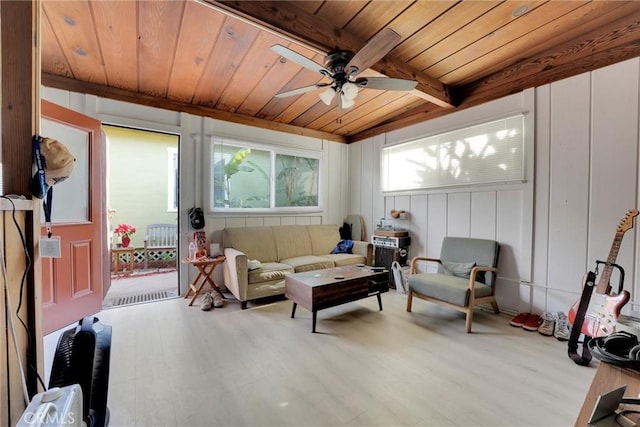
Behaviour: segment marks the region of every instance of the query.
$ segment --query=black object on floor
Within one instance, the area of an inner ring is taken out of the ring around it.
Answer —
[[[83,397],[83,419],[88,427],[103,427],[108,425],[109,413],[107,406],[111,340],[112,336],[111,326],[100,323],[98,318],[90,316],[79,321],[76,327],[64,331],[59,340],[53,362],[49,384],[49,388],[77,384],[81,386]]]

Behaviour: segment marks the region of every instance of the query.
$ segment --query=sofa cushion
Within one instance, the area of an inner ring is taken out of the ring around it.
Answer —
[[[278,261],[283,262],[284,259],[288,259],[302,255],[311,255],[312,251],[311,240],[306,227],[302,226],[272,226],[271,228],[273,233],[278,255]]]
[[[316,270],[328,268],[332,268],[335,266],[333,261],[325,257],[309,256],[300,256],[281,260],[281,262],[289,265],[294,268],[296,273],[300,272]]]
[[[294,268],[289,265],[280,263],[262,263],[260,268],[248,272],[248,282],[251,284],[283,279],[288,274],[294,273]]]
[[[276,262],[278,261],[275,241],[271,227],[264,227],[258,226],[256,227],[228,227],[223,230],[223,244],[225,248],[231,247],[240,251],[247,255],[248,259],[257,260],[263,263],[268,262]]]
[[[468,306],[469,294],[469,279],[456,276],[436,273],[422,273],[409,276],[409,288],[420,294],[460,306]],[[491,295],[491,288],[485,284],[475,281],[475,297],[482,297]]]
[[[329,254],[327,255],[323,255],[322,257],[330,260],[334,263],[336,267],[348,265],[362,264],[366,263],[366,257],[356,254]]]
[[[310,225],[306,226],[311,240],[312,250],[309,254],[319,256],[323,256],[331,253],[341,239],[340,236],[339,227],[334,224],[324,224],[322,225]]]

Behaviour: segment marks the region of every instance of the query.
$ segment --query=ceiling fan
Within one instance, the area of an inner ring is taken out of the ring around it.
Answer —
[[[357,53],[347,50],[334,50],[329,52],[326,57],[324,66],[282,45],[275,45],[270,48],[283,57],[292,61],[306,68],[318,72],[332,81],[328,83],[320,83],[279,93],[274,96],[280,98],[298,95],[319,89],[327,88],[318,95],[326,105],[330,105],[334,97],[338,94],[338,103],[341,109],[351,108],[354,104],[359,88],[367,88],[384,90],[407,91],[413,90],[418,85],[416,81],[403,79],[383,77],[357,77],[359,73],[365,70],[377,62],[396,46],[401,36],[391,29],[386,28],[371,38],[367,44]]]

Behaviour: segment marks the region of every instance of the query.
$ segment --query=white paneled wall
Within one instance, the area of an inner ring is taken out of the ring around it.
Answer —
[[[638,147],[639,59],[634,59],[537,89],[539,114],[549,118],[538,123],[539,131],[547,133],[548,137],[539,139],[536,176],[541,185],[536,190],[536,220],[546,221],[547,253],[537,248],[535,281],[546,286],[546,306],[555,311],[574,303],[578,297],[584,272],[595,267],[595,260],[607,260],[616,228],[627,210],[638,207]],[[632,293],[632,303],[627,305],[623,311],[637,316],[639,299],[637,282],[638,226],[625,234],[617,260],[626,270],[625,288]],[[546,230],[541,225],[538,236]],[[612,281],[617,287],[617,274]]]
[[[566,311],[580,296],[582,275],[595,267],[595,261],[607,259],[616,229],[627,210],[637,207],[640,193],[639,104],[640,59],[630,60],[443,117],[387,134],[383,141],[370,139],[349,146],[351,181],[358,184],[352,187],[349,210],[364,215],[370,231],[380,217],[387,216],[391,208],[409,210],[408,219],[398,224],[409,229],[412,240],[410,255],[438,256],[442,238],[449,235],[496,239],[502,243],[498,295],[498,301],[504,311]],[[414,192],[398,194],[382,194],[376,184],[371,194],[363,179],[379,181],[376,167],[370,174],[368,159],[377,159],[382,146],[488,121],[507,113],[525,111],[528,149],[527,164],[527,182],[514,185]],[[635,283],[640,275],[639,225],[625,234],[617,261],[626,271],[625,289],[632,293],[632,303],[626,305],[622,312],[640,316],[640,285]],[[617,287],[617,274],[612,281]]]
[[[534,109],[533,90],[485,105],[448,116],[349,145],[351,192],[349,212],[363,215],[371,235],[379,219],[388,217],[392,209],[405,210],[409,213],[395,225],[409,229],[412,241],[408,256],[424,255],[438,257],[443,237],[447,235],[495,239],[502,243],[499,299],[511,306],[518,306],[520,298],[519,280],[530,280],[530,271],[520,271],[521,268],[530,269],[530,260],[522,259],[523,255],[531,258],[530,251],[522,249],[523,241],[531,247],[532,229],[532,215],[524,213],[533,210],[532,158],[528,163],[529,179],[524,183],[489,187],[483,186],[462,189],[406,192],[397,194],[380,192],[380,150],[386,144],[392,144],[420,137],[432,135],[522,112],[529,118],[526,123],[532,128]],[[532,133],[527,140],[533,141]]]

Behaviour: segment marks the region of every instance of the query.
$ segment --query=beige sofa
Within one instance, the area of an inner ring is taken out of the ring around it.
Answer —
[[[373,248],[369,242],[354,241],[353,254],[330,254],[340,240],[339,225],[294,225],[287,226],[232,227],[223,229],[222,242],[226,259],[223,265],[225,287],[241,302],[242,309],[246,308],[248,301],[271,296],[284,294],[284,279],[287,274],[361,263],[371,265]],[[259,268],[249,271],[248,260],[258,260],[261,264]]]

